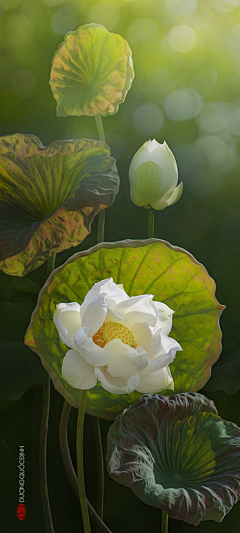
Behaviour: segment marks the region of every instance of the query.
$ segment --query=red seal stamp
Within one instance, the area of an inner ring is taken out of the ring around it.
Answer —
[[[17,516],[19,520],[24,520],[26,516],[26,509],[25,505],[21,504],[19,504],[16,511]]]

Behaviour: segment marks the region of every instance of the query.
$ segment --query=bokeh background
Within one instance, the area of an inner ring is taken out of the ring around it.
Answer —
[[[103,119],[107,142],[116,160],[121,180],[120,191],[113,206],[106,212],[105,239],[109,241],[147,237],[147,212],[131,204],[129,195],[128,168],[135,151],[148,139],[166,140],[177,160],[180,181],[184,182],[184,194],[178,203],[162,212],[155,212],[155,236],[187,249],[204,265],[217,284],[217,299],[227,306],[220,321],[223,334],[223,353],[213,369],[212,377],[202,392],[215,401],[221,416],[240,425],[240,334],[239,313],[240,205],[239,176],[240,106],[240,1],[234,0],[0,0],[0,136],[15,133],[34,133],[46,145],[57,139],[97,138],[94,120],[88,117],[58,118],[49,83],[52,56],[68,31],[90,22],[101,23],[110,31],[121,34],[132,47],[135,75],[132,87],[117,114]],[[4,488],[1,503],[3,512],[0,516],[4,533],[45,533],[38,484],[38,446],[42,391],[42,370],[36,355],[31,353],[32,360],[26,359],[24,370],[17,363],[17,354],[21,352],[23,338],[36,302],[38,289],[44,281],[46,265],[27,276],[27,290],[15,279],[0,273],[0,313],[2,354],[12,360],[12,369],[0,379],[0,399],[1,420],[0,460]],[[62,399],[53,388],[49,436],[49,490],[56,533],[81,532],[81,522],[78,504],[74,499],[63,469],[58,443],[58,428]],[[115,533],[156,533],[160,531],[161,512],[143,504],[127,489],[106,478],[105,520]],[[86,481],[89,500],[95,505],[97,488],[97,470],[91,417],[87,416],[85,441],[86,455]],[[27,459],[26,480],[26,496],[27,518],[20,523],[15,513],[18,502],[18,472],[16,466],[19,445],[24,445]],[[221,524],[203,522],[198,528],[200,532],[223,533],[239,533],[240,508],[238,503]],[[71,254],[96,244],[96,219],[92,226],[92,233],[80,246],[58,255],[56,265],[62,264]],[[197,529],[182,522],[170,521],[169,532],[191,533]],[[74,454],[76,411],[72,410],[69,432],[71,449]],[[11,393],[6,392],[6,381],[11,378],[15,384]],[[100,426],[104,436],[109,426],[103,420]],[[16,347],[15,360],[8,344],[14,342]]]

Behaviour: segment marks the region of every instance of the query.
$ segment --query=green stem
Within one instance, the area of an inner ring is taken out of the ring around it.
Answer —
[[[104,494],[104,467],[102,446],[100,426],[99,420],[97,417],[93,417],[93,423],[95,440],[97,456],[98,480],[97,510],[100,517],[103,518]],[[105,210],[101,210],[98,216],[98,221],[97,242],[104,242],[105,217]],[[95,119],[99,140],[105,142],[105,135],[101,115],[96,115]],[[97,533],[99,533],[99,529],[97,529]]]
[[[150,208],[148,211],[148,238],[154,238],[154,212],[153,208]]]
[[[103,518],[104,494],[104,467],[102,446],[100,426],[99,419],[94,416],[93,418],[93,422],[95,441],[97,456],[98,482],[97,508],[98,513],[101,518]],[[104,241],[105,215],[105,210],[101,210],[98,216],[98,222],[97,243]],[[99,139],[105,142],[105,136],[101,116],[96,114],[95,118]],[[97,533],[100,531],[97,528]]]
[[[101,116],[102,115],[95,115],[95,120],[98,136],[100,141],[106,142],[105,141],[105,135],[102,121]]]
[[[59,436],[60,446],[63,462],[67,476],[72,488],[74,493],[78,500],[79,500],[78,482],[76,474],[73,466],[68,443],[68,437],[67,433],[68,423],[71,407],[65,399],[64,403],[61,416],[59,430]],[[101,519],[87,499],[87,504],[90,518],[95,524],[101,533],[112,533],[111,531]]]
[[[105,209],[104,209],[100,211],[98,215],[98,221],[97,238],[97,242],[104,242],[104,238],[105,220]]]
[[[169,519],[167,512],[163,510],[162,511],[162,526],[161,533],[168,533],[168,517]]]
[[[47,445],[48,425],[50,405],[50,376],[44,369],[43,394],[42,413],[40,431],[39,456],[39,467],[40,489],[41,499],[46,529],[46,533],[54,533],[54,531],[50,507],[49,499],[48,495],[47,476],[47,467],[46,463],[47,451]]]
[[[85,412],[85,407],[86,403],[87,391],[82,389],[80,396],[78,415],[77,428],[77,439],[76,444],[77,462],[78,484],[80,505],[81,507],[83,524],[84,528],[84,533],[91,533],[90,523],[89,518],[88,512],[86,495],[85,488],[84,475],[83,452],[83,435]]]
[[[98,242],[103,242],[104,240],[105,217],[105,209],[104,209],[99,212],[98,219],[97,241]],[[105,142],[105,136],[101,115],[96,115],[95,117],[95,121],[99,140]]]
[[[49,259],[47,261],[46,273],[47,279],[51,273],[54,269],[55,265],[56,253],[53,253],[51,257],[49,257]]]
[[[68,442],[68,436],[67,431],[68,427],[68,423],[71,410],[71,406],[65,399],[63,406],[62,411],[59,428],[59,438],[60,448],[64,466],[68,479],[77,498],[79,499],[78,483],[76,474],[72,462]]]
[[[44,370],[43,390],[42,411],[40,430],[39,453],[39,470],[40,490],[42,506],[46,529],[46,533],[54,533],[52,518],[48,493],[47,476],[47,444],[48,428],[50,405],[50,377],[47,371]],[[55,253],[47,260],[46,269],[46,276],[47,278],[54,268],[56,255]]]
[[[93,423],[95,440],[97,460],[98,476],[98,483],[97,506],[97,511],[99,516],[103,519],[104,495],[104,467],[103,456],[102,445],[100,425],[99,419],[93,415]]]

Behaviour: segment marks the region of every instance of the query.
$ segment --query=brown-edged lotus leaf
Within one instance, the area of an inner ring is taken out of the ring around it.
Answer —
[[[111,205],[119,188],[119,178],[115,161],[110,155],[110,149],[105,143],[94,140],[83,139],[55,141],[45,148],[37,137],[33,135],[14,134],[0,138],[0,270],[14,276],[22,276],[35,269],[47,260],[51,255],[80,244],[90,232],[91,224],[96,214]]]
[[[220,523],[240,497],[240,428],[233,423],[221,419],[213,402],[199,393],[184,393],[168,397],[155,394],[145,394],[133,405],[120,414],[110,428],[107,441],[107,465],[110,476],[116,481],[128,487],[145,503],[166,511],[171,518],[181,520],[196,526],[203,520],[214,520]]]
[[[145,294],[154,294],[154,300],[165,303],[174,311],[172,327],[170,334],[182,347],[169,367],[174,380],[174,392],[199,391],[209,379],[212,366],[221,353],[221,331],[219,325],[219,317],[223,309],[215,297],[215,283],[201,264],[197,262],[191,254],[184,250],[157,239],[148,240],[129,240],[112,243],[101,243],[86,251],[76,253],[63,265],[53,271],[40,293],[24,342],[40,356],[44,366],[49,373],[56,388],[72,406],[78,407],[81,391],[68,385],[61,375],[62,362],[68,348],[60,339],[58,331],[53,322],[53,316],[57,304],[76,302],[81,305],[89,289],[97,282],[112,277],[115,283],[122,284],[129,297]],[[86,409],[88,413],[112,420],[126,407],[130,407],[142,394],[135,391],[129,394],[113,394],[105,390],[98,381],[96,386],[88,390]],[[163,394],[171,395],[173,391],[167,390]]]
[[[134,74],[131,50],[126,40],[119,35],[108,32],[106,28],[99,24],[92,23],[81,26],[75,31],[68,33],[56,52],[53,58],[50,79],[50,84],[54,97],[57,102],[57,116],[84,115],[90,116],[115,114],[118,110],[119,106],[125,99],[127,93],[131,86]]]

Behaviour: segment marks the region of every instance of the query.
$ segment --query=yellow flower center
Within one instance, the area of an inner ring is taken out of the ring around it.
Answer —
[[[125,344],[129,345],[134,348],[136,348],[137,344],[134,340],[133,335],[129,328],[128,328],[122,324],[115,322],[104,322],[103,324],[95,334],[92,338],[93,342],[99,346],[103,348],[106,344],[108,342],[115,339],[119,339]]]

